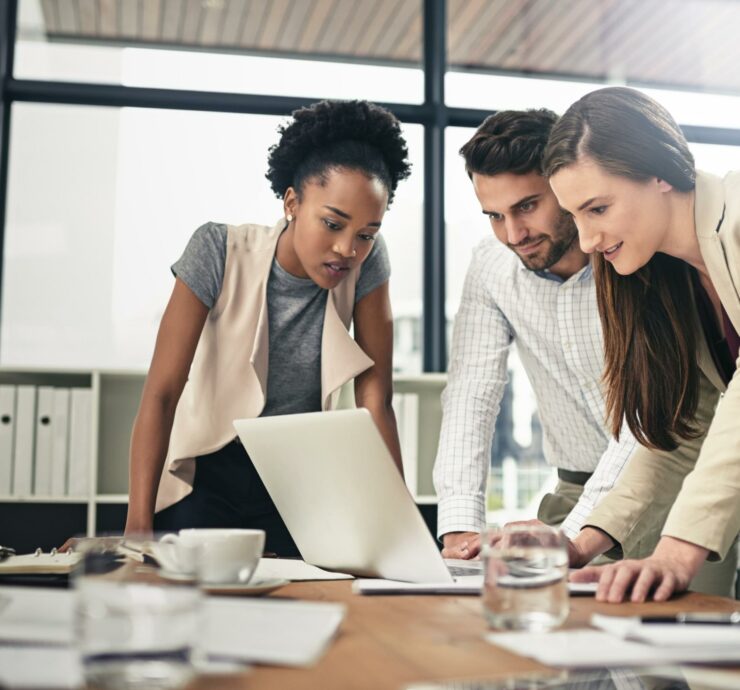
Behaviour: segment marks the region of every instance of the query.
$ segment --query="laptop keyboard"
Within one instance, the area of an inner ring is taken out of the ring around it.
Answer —
[[[447,566],[450,573],[453,577],[469,576],[482,575],[482,562],[478,561],[471,561],[469,565],[453,565],[446,563]]]

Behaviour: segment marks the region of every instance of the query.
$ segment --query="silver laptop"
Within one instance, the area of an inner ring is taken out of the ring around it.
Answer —
[[[450,583],[456,576],[481,574],[480,562],[457,562],[452,572],[444,560],[370,415],[366,409],[347,410],[267,417],[233,421],[238,434],[305,561],[322,568],[368,577],[378,577],[417,583]]]

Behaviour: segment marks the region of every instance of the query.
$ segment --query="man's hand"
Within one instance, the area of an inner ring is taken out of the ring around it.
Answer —
[[[597,601],[615,603],[624,601],[629,593],[630,601],[636,603],[644,602],[652,592],[652,598],[656,601],[665,601],[674,593],[685,591],[708,554],[708,550],[696,545],[670,537],[663,537],[650,557],[638,560],[626,560],[605,566],[585,568],[572,574],[570,579],[575,582],[599,582],[596,597]]]
[[[475,532],[451,532],[443,535],[443,548],[441,553],[443,558],[460,559],[471,559],[479,555],[480,549],[480,534]]]

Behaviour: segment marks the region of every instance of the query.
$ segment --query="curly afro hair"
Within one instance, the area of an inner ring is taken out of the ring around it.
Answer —
[[[334,169],[356,170],[381,181],[388,191],[388,205],[392,202],[398,182],[411,174],[406,143],[401,133],[399,122],[390,111],[366,101],[329,101],[325,100],[294,111],[290,123],[279,127],[280,141],[269,149],[267,178],[277,197],[282,199],[288,187],[292,187],[300,194],[304,183],[309,179],[316,179],[325,185],[327,172]]]

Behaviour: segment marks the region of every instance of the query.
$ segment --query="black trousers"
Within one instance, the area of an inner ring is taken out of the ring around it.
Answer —
[[[215,453],[195,458],[195,475],[192,493],[176,503],[154,515],[154,530],[168,532],[186,528],[244,528],[265,530],[266,536],[265,550],[284,557],[301,556],[296,546],[246,451],[240,443],[234,441]]]

